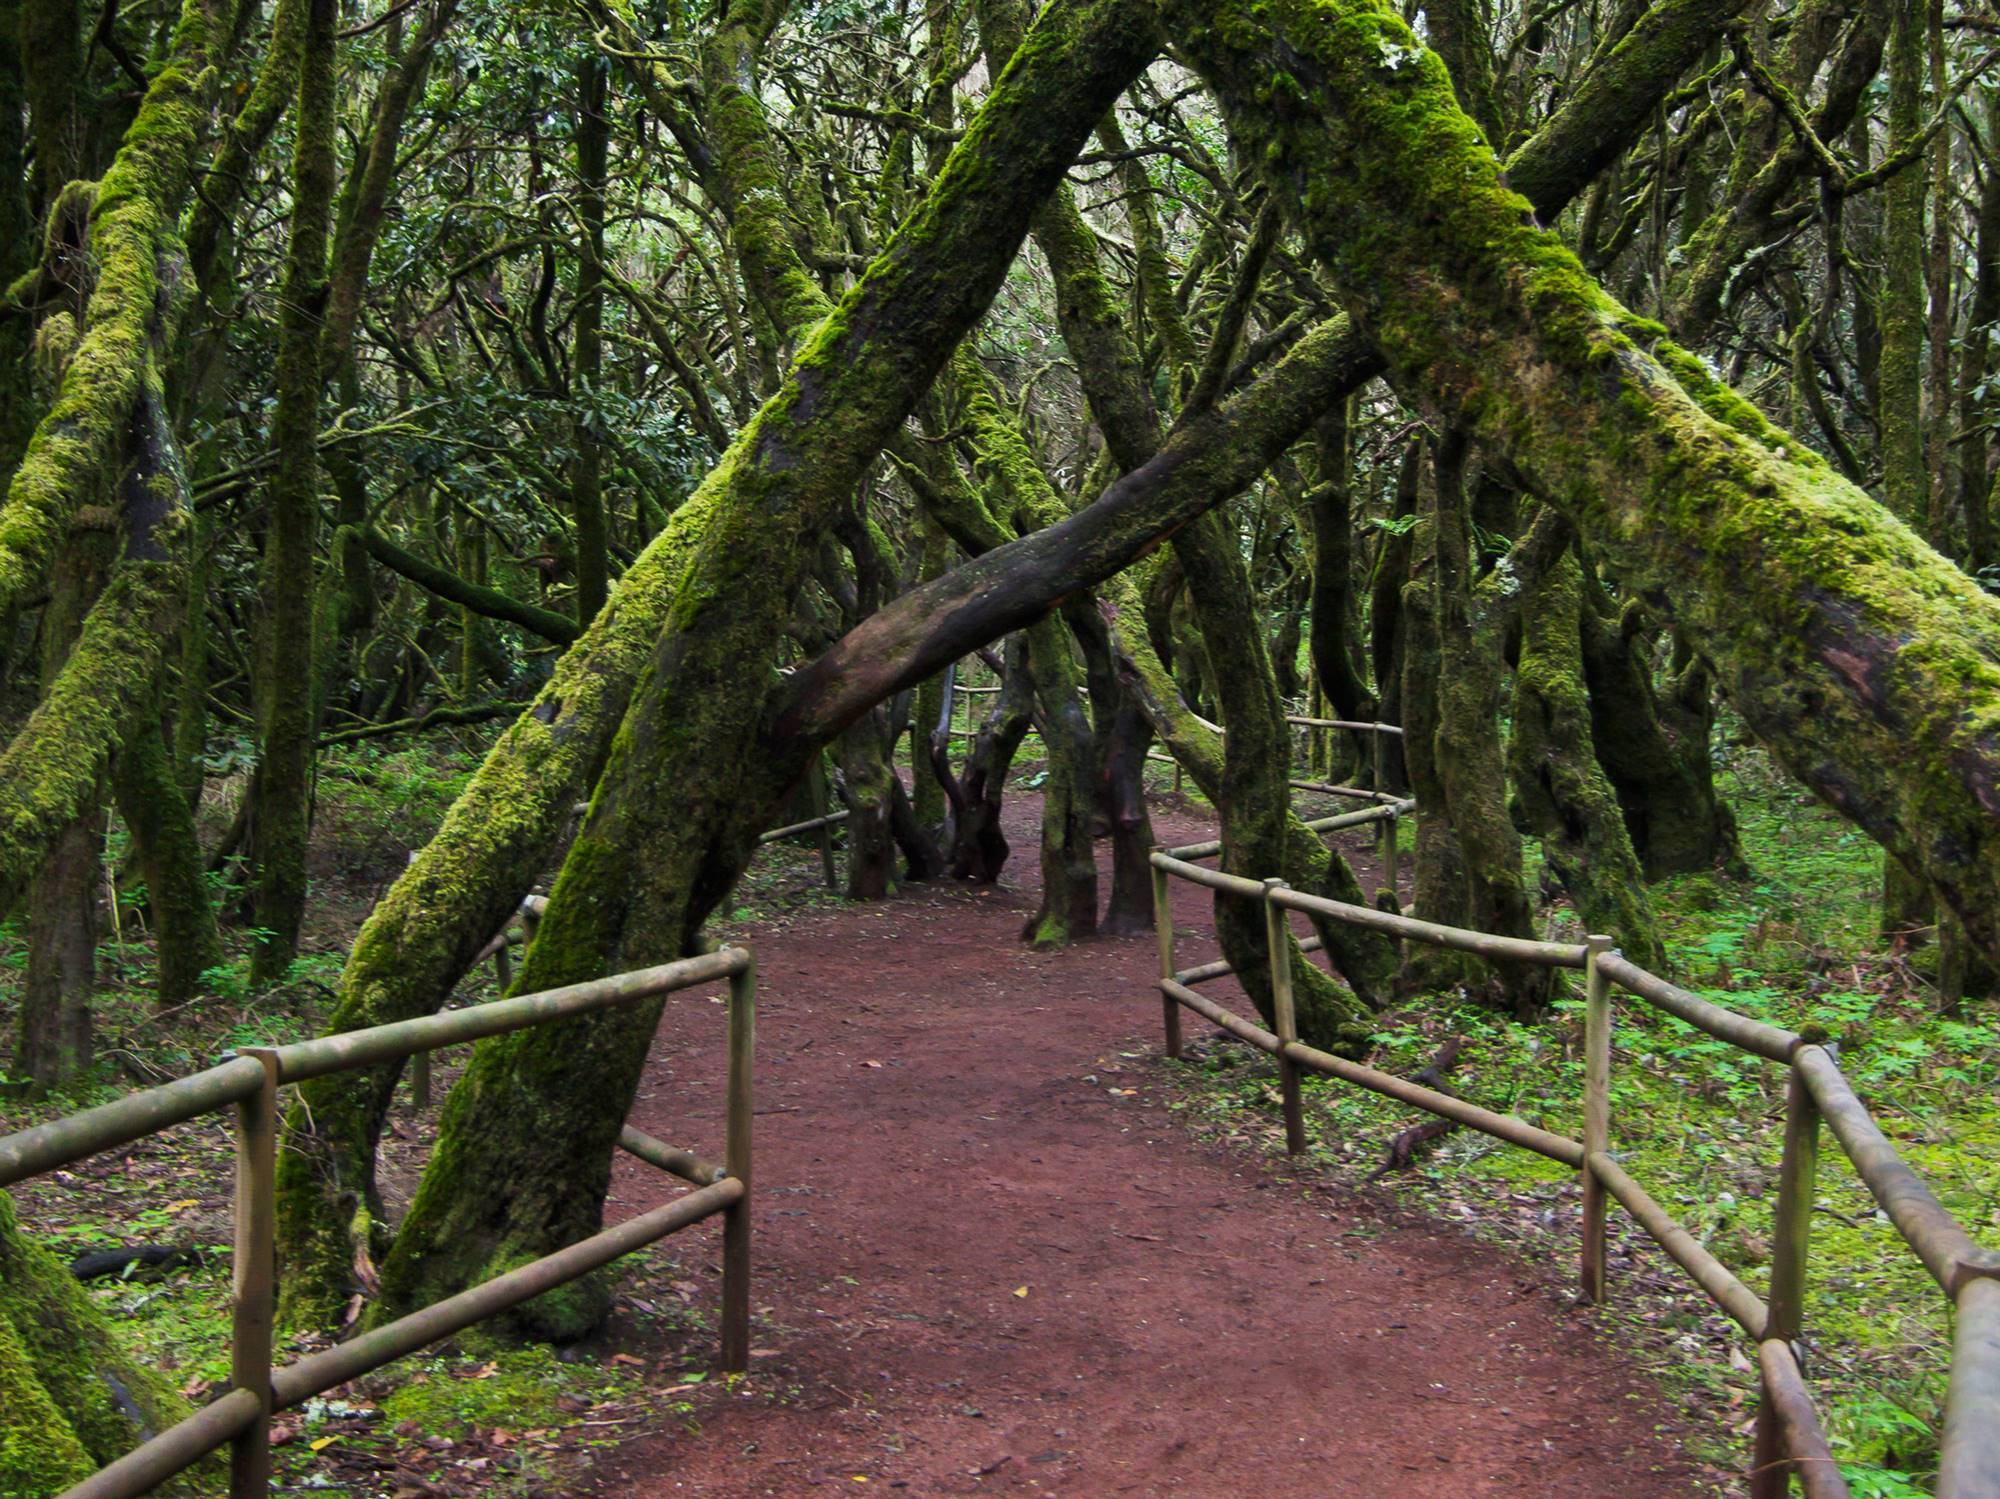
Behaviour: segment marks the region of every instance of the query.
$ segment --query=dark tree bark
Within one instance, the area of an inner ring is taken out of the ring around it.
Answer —
[[[283,978],[295,954],[307,893],[307,857],[314,758],[315,541],[319,516],[318,431],[322,395],[321,320],[327,301],[327,253],[334,193],[335,35],[337,6],[333,0],[308,0],[297,125],[290,238],[281,310],[272,437],[276,467],[269,490],[257,649],[260,744],[254,838],[257,879],[254,916],[260,934],[253,960],[252,977],[267,984]]]

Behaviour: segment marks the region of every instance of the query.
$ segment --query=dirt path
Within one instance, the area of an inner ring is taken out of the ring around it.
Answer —
[[[1164,1108],[1150,935],[1036,955],[1015,940],[1032,892],[915,886],[893,902],[818,913],[754,938],[760,964],[754,1364],[746,1391],[703,1401],[698,1435],[664,1427],[609,1456],[596,1476],[605,1494],[739,1496],[848,1492],[1234,1496],[1685,1495],[1693,1485],[1666,1402],[1561,1304],[1568,1266],[1527,1266],[1355,1193],[1192,1141]],[[634,1119],[664,1139],[719,1144],[720,1015],[693,996],[666,1025]],[[1188,961],[1213,950],[1204,901],[1182,885],[1176,910]],[[1016,877],[1034,879],[1032,802],[1012,807]],[[658,1200],[657,1182],[621,1173],[614,1214]],[[1163,838],[1203,836],[1197,823],[1165,819]]]

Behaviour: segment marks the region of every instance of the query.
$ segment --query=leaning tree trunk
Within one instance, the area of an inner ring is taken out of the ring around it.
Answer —
[[[1383,0],[1275,0],[1250,16],[1247,0],[1227,0],[1217,11],[1170,6],[1189,56],[1218,90],[1248,154],[1287,204],[1404,394],[1498,447],[1534,488],[1568,512],[1594,553],[1630,584],[1666,599],[1689,642],[1712,665],[1737,711],[1791,771],[1930,880],[1987,952],[2000,947],[2000,603],[1662,335],[1609,299],[1503,183],[1498,164],[1453,99],[1447,74]],[[1294,90],[1270,89],[1272,45],[1290,49]]]
[[[708,523],[650,670],[631,706],[520,975],[522,988],[546,987],[684,953],[741,869],[775,797],[737,795],[752,783],[761,707],[795,596],[831,523],[997,290],[1035,207],[1054,189],[1091,127],[1157,49],[1147,10],[1138,0],[1060,0],[1043,14],[947,162],[927,199],[804,348],[793,370],[690,502],[708,509]],[[444,1131],[383,1272],[383,1310],[402,1310],[591,1231],[600,1220],[612,1146],[636,1088],[660,1006],[652,1003],[483,1043],[448,1103]],[[602,1304],[564,1307],[551,1331],[576,1331]]]

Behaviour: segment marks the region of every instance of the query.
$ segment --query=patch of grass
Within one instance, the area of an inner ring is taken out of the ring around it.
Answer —
[[[613,1366],[561,1362],[547,1346],[500,1348],[489,1360],[425,1358],[398,1369],[398,1385],[379,1401],[382,1416],[393,1427],[411,1422],[421,1434],[459,1439],[494,1430],[521,1432],[558,1426],[587,1406],[611,1401],[633,1392],[637,1383]]]

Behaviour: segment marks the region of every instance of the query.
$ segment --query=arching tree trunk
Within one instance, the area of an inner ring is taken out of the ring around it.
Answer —
[[[761,706],[793,603],[822,536],[999,286],[1034,209],[1052,191],[1092,126],[1157,48],[1148,13],[1138,0],[1060,0],[1043,14],[942,170],[925,203],[808,342],[793,371],[685,508],[706,510],[707,522],[665,637],[628,713],[518,981],[534,989],[687,951],[712,907],[733,883],[777,797],[737,795],[752,782]],[[600,1219],[612,1145],[635,1088],[660,1007],[644,1005],[482,1044],[448,1104],[446,1126],[383,1272],[384,1309],[405,1309],[589,1231]],[[538,1148],[522,1132],[524,1118],[559,1125],[560,1153]]]

